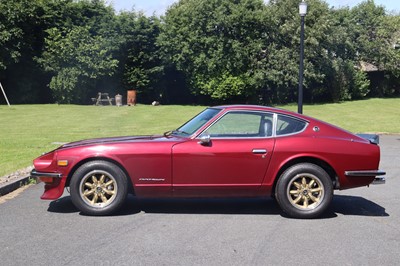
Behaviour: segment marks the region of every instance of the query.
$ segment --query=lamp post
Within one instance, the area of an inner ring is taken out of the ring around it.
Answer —
[[[307,13],[307,3],[303,0],[299,5],[299,13],[301,17],[301,23],[300,44],[300,58],[299,75],[299,79],[298,100],[298,113],[302,114],[303,112],[303,75],[304,69],[303,65],[304,51],[304,20]]]

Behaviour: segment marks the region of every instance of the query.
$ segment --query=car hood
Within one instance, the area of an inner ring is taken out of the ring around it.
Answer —
[[[100,138],[90,139],[73,142],[67,143],[59,147],[59,149],[70,148],[84,146],[111,144],[119,143],[136,142],[152,142],[156,141],[161,142],[166,141],[173,142],[178,141],[177,137],[167,137],[160,135],[154,135],[152,136],[132,136],[114,137]],[[178,138],[181,140],[182,140],[182,138]]]

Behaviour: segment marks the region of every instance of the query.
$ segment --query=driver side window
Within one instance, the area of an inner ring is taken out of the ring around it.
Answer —
[[[263,137],[267,137],[272,136],[273,115],[264,113],[254,112],[230,112],[226,114],[214,124],[208,128],[207,132],[211,137],[232,138],[240,138]]]

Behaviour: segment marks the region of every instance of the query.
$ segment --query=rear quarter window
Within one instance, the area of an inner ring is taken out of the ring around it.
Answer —
[[[280,115],[278,115],[276,131],[277,136],[293,134],[301,132],[305,129],[308,123],[304,121],[288,116]]]

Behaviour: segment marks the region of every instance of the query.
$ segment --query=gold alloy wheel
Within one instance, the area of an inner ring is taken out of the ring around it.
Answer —
[[[287,189],[287,195],[289,200],[292,205],[298,209],[303,210],[311,210],[316,208],[322,201],[324,197],[324,187],[320,179],[314,175],[307,173],[299,174],[292,178]]]
[[[105,171],[99,170],[94,170],[84,176],[80,183],[80,196],[84,202],[92,207],[99,208],[103,208],[109,205],[114,201],[118,191],[118,187],[115,178],[109,173]]]

